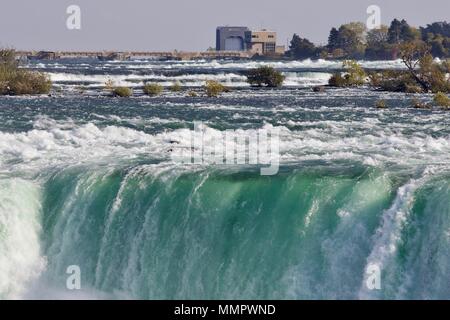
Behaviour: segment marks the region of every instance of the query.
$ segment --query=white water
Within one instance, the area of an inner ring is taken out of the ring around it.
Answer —
[[[381,224],[374,237],[374,243],[372,251],[367,259],[366,271],[366,275],[370,274],[369,268],[374,266],[380,270],[387,270],[387,264],[392,263],[398,249],[398,245],[401,240],[401,233],[411,211],[414,200],[415,191],[423,184],[425,177],[418,180],[412,180],[398,189],[396,197],[391,207],[383,213]],[[380,292],[369,288],[365,278],[360,288],[359,299],[367,299],[376,298]]]
[[[40,240],[41,226],[41,195],[40,188],[31,182],[22,180],[18,178],[4,180],[0,178],[0,299],[17,299],[22,297],[33,281],[37,279],[45,267],[45,258],[41,256]]]
[[[245,75],[239,74],[238,70],[246,70],[262,66],[271,66],[283,70],[286,76],[285,87],[309,87],[326,84],[331,76],[329,69],[338,69],[342,67],[342,61],[313,60],[308,59],[301,61],[282,61],[278,62],[254,61],[189,61],[172,62],[168,63],[149,60],[137,61],[121,61],[90,65],[81,63],[77,64],[77,69],[83,69],[88,68],[92,71],[98,71],[102,74],[90,74],[62,72],[72,65],[65,65],[61,62],[40,63],[35,65],[31,64],[30,68],[48,68],[57,69],[49,72],[52,81],[57,85],[62,82],[70,84],[81,83],[88,87],[100,87],[110,80],[116,85],[133,87],[142,86],[144,82],[150,82],[155,81],[164,86],[170,86],[175,82],[179,82],[183,86],[200,87],[208,80],[215,80],[231,87],[249,87]],[[393,61],[359,61],[364,68],[379,68],[400,69],[404,67],[400,60]],[[197,68],[210,72],[219,72],[211,74],[187,74],[170,76],[158,74],[157,70],[169,72],[173,70],[180,71]],[[119,72],[125,70],[136,70],[140,72],[127,75]],[[317,72],[304,72],[314,68]],[[148,69],[148,75],[141,72]]]
[[[170,61],[170,63],[163,63],[150,60],[123,61],[109,62],[96,65],[78,64],[82,67],[100,70],[106,68],[119,69],[124,67],[127,69],[163,69],[170,70],[174,69],[179,70],[195,68],[213,69],[250,69],[268,65],[276,68],[285,69],[301,69],[310,68],[319,69],[340,68],[343,62],[326,60],[321,59],[317,60],[306,59],[301,61],[281,61],[277,62],[263,61],[215,61],[197,60],[189,61]],[[393,69],[404,68],[403,62],[399,59],[390,61],[358,61],[364,68],[388,69]],[[42,63],[30,66],[42,68],[51,67],[55,67],[63,70],[66,66],[56,62]]]
[[[447,114],[437,110],[426,112],[399,107],[381,111],[373,108],[373,99],[392,99],[396,102],[409,96],[343,89],[320,93],[304,90],[236,90],[225,95],[223,100],[202,98],[189,100],[169,95],[163,103],[148,97],[124,99],[81,97],[5,98],[4,124],[20,120],[19,125],[0,132],[0,177],[0,219],[0,298],[52,298],[207,297],[211,293],[231,297],[243,297],[322,298],[448,297],[448,291],[440,282],[448,279],[450,233],[447,172],[450,162],[450,139]],[[205,141],[210,145],[225,131],[220,128],[244,126],[235,133],[241,138],[251,135],[259,128],[280,130],[280,161],[286,171],[269,181],[232,175],[241,168],[216,172],[213,166],[177,166],[171,162],[171,149],[190,148],[193,131],[187,128],[198,115],[209,115],[204,127]],[[414,242],[407,261],[397,267],[396,260],[407,223],[415,218],[411,208],[426,181],[421,179],[423,167],[438,167],[430,176],[441,179],[433,191],[425,194],[426,206],[420,221],[424,226],[419,237],[407,240]],[[404,279],[384,279],[392,289],[388,294],[366,291],[361,282],[364,270],[372,262]],[[64,288],[67,265],[81,263],[91,277],[81,293],[68,293]],[[286,72],[288,85],[318,85],[327,80],[328,72],[306,73]],[[49,242],[45,248],[48,264],[42,255],[41,240],[42,207],[55,220],[47,224]],[[89,81],[100,84],[106,77],[58,73],[59,81]],[[152,79],[168,83],[179,78],[187,85],[200,85],[206,74]],[[236,84],[243,80],[234,71],[216,75],[218,80]],[[20,107],[17,119],[9,119],[10,104]],[[180,62],[186,69],[196,63],[214,66],[214,62]],[[44,196],[59,196],[58,201],[47,203]],[[128,83],[126,75],[116,77],[117,83]],[[138,83],[148,76],[131,75]],[[109,65],[134,67],[132,62]],[[204,264],[204,256],[217,265]],[[206,282],[203,277],[218,270]],[[112,197],[105,205],[102,201],[106,197]],[[96,105],[83,106],[92,100]],[[296,248],[282,251],[291,245]]]
[[[98,126],[93,123],[78,125],[70,121],[55,121],[39,117],[35,122],[36,129],[20,133],[8,133],[0,132],[0,172],[8,172],[14,168],[18,170],[29,168],[36,170],[67,164],[78,164],[121,156],[124,159],[130,159],[140,156],[170,160],[170,148],[190,148],[193,131],[188,129],[179,129],[154,135],[133,129],[111,125],[104,127]],[[351,124],[326,120],[313,123],[303,122],[299,123],[287,122],[291,129],[285,126],[276,126],[280,131],[280,161],[286,163],[293,161],[318,160],[352,160],[371,165],[380,166],[388,164],[416,165],[425,164],[447,165],[450,161],[450,137],[432,137],[428,135],[407,135],[402,133],[396,123],[384,125],[371,119],[366,122],[356,122]],[[204,138],[207,145],[214,145],[213,141],[224,133],[216,129],[206,127]],[[348,136],[349,124],[354,130],[369,131],[365,134]],[[256,132],[254,129],[236,131],[237,136],[244,137]],[[269,132],[275,127],[266,123],[262,128]],[[305,127],[302,131],[293,130],[298,125]],[[140,119],[125,119],[120,120],[134,122]],[[158,119],[150,119],[149,126]],[[418,126],[425,126],[419,122]],[[312,125],[316,127],[307,128]]]
[[[142,85],[147,82],[157,82],[162,85],[168,87],[178,82],[181,86],[200,87],[204,85],[207,80],[214,80],[220,82],[225,85],[231,87],[250,87],[245,76],[232,73],[186,75],[174,76],[155,75],[151,74],[147,75],[85,75],[66,73],[49,73],[51,80],[57,84],[62,82],[70,84],[83,83],[88,83],[88,86],[105,86],[105,82],[112,81],[115,85],[122,86],[137,87]],[[288,87],[308,87],[318,85],[325,85],[332,74],[323,72],[312,72],[296,74],[292,73],[285,73],[286,79],[284,85]]]

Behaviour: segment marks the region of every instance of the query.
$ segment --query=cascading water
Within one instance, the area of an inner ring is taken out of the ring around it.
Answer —
[[[450,114],[439,111],[412,110],[407,108],[409,95],[376,93],[366,89],[332,90],[318,94],[300,87],[259,91],[243,87],[218,99],[186,98],[183,93],[171,93],[164,97],[120,99],[100,96],[95,89],[79,96],[75,84],[59,83],[71,92],[51,97],[0,99],[0,299],[39,298],[235,299],[429,299],[450,298],[450,200]],[[261,176],[258,166],[243,165],[175,164],[170,157],[174,148],[190,148],[193,121],[204,121],[206,142],[229,128],[243,136],[262,128],[277,128],[280,132],[280,170],[275,176]],[[246,64],[158,62],[158,69],[183,68],[203,74],[207,69],[221,79],[235,76]],[[318,75],[311,74],[311,62],[306,66],[282,66],[297,83],[318,79],[331,71],[322,66]],[[67,267],[80,266],[82,290],[69,291],[66,287]],[[376,264],[381,272],[381,290],[370,290],[366,285],[366,270]],[[122,80],[133,80],[131,63],[124,63],[125,67],[115,71]],[[381,111],[371,107],[381,98],[386,100],[391,108]],[[86,69],[84,65],[71,62],[66,65],[69,71]],[[94,63],[89,70],[99,70],[119,67]],[[53,66],[34,66],[50,73]]]
[[[44,268],[46,262],[41,253],[40,243],[39,239],[42,231],[41,221],[42,217],[41,196],[41,189],[33,183],[17,178],[6,179],[0,178],[0,251],[1,255],[0,264],[0,299],[8,298],[13,299],[20,298],[26,291],[31,282],[36,279]]]

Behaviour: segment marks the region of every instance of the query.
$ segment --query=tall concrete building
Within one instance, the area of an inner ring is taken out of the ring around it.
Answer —
[[[277,36],[276,32],[263,29],[259,31],[247,31],[245,37],[247,49],[256,54],[262,55],[266,55],[275,54],[277,50]]]
[[[247,27],[227,26],[223,26],[221,27],[217,27],[216,32],[216,51],[246,51],[247,49],[245,38],[247,32],[251,31]]]

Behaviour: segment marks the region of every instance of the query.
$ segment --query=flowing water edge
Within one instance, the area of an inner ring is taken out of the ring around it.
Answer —
[[[130,61],[121,62],[60,61],[31,64],[27,67],[49,72],[58,90],[52,97],[0,97],[0,298],[177,299],[450,299],[450,112],[409,109],[412,97],[430,101],[432,96],[373,92],[368,89],[329,89],[322,93],[312,93],[311,86],[325,84],[338,63],[326,61],[280,62],[272,64],[287,75],[285,88],[257,90],[248,87],[242,72],[263,62],[196,61],[185,62]],[[261,128],[278,128],[280,133],[280,170],[275,176],[261,176],[256,166],[182,165],[172,163],[170,153],[173,146],[189,147],[194,121],[204,121],[206,139],[230,128],[243,135]],[[129,99],[110,98],[100,93],[107,79],[138,88],[145,81],[157,81],[167,86],[177,80],[187,88],[200,87],[206,79],[216,79],[236,89],[218,98],[187,98],[184,93],[168,93],[159,97],[136,96]],[[67,266],[80,266],[83,289],[75,292],[66,290]],[[368,290],[365,284],[365,270],[374,263],[381,268],[381,290]],[[368,68],[402,68],[399,61],[362,63]],[[373,107],[378,99],[385,99],[390,108],[382,111]]]

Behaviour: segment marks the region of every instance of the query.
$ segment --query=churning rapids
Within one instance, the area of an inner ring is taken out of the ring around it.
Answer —
[[[379,93],[364,89],[330,89],[322,93],[313,93],[310,87],[326,83],[336,63],[324,61],[274,63],[288,77],[283,89],[254,90],[247,86],[242,71],[262,63],[250,62],[165,62],[143,61],[119,62],[57,61],[27,65],[50,73],[56,88],[52,97],[0,97],[0,299],[28,298],[247,299],[450,299],[450,112],[409,109],[413,97],[429,102],[431,96]],[[177,165],[170,160],[172,146],[189,147],[194,120],[201,120],[206,125],[205,138],[232,128],[242,135],[261,128],[278,128],[280,133],[280,172],[273,176],[263,176],[253,166]],[[167,93],[159,97],[144,97],[136,89],[134,98],[121,99],[102,96],[101,87],[106,80],[137,87],[144,81],[157,81],[166,85],[178,80],[183,86],[195,88],[211,78],[236,88],[219,98],[185,97],[185,93]],[[381,290],[368,290],[365,285],[365,271],[373,263],[381,268]],[[67,266],[80,266],[82,290],[66,290]],[[399,62],[364,62],[368,68],[400,68]],[[373,107],[378,99],[385,99],[390,108],[379,111]]]

